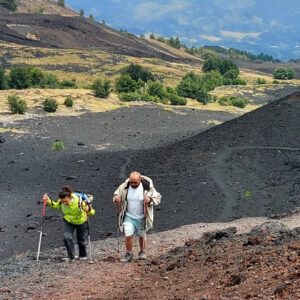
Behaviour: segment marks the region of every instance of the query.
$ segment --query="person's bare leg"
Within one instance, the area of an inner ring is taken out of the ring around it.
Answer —
[[[139,237],[139,239],[140,251],[144,251],[144,253],[147,245],[147,238],[146,236],[144,237]]]
[[[125,244],[127,252],[131,252],[133,251],[134,239],[134,235],[126,237],[125,238]]]

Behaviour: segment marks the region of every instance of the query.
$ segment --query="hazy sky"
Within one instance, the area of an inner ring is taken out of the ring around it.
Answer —
[[[300,0],[173,0],[169,1],[163,0],[158,1],[114,0],[67,0],[66,4],[76,10],[84,9],[87,17],[91,12],[97,21],[105,20],[106,24],[117,29],[127,30],[136,34],[147,34],[152,33],[166,37],[178,36],[184,44],[197,46],[206,45],[212,45],[234,46],[246,50],[264,48],[260,51],[267,53],[289,53],[285,56],[294,57],[300,57]]]

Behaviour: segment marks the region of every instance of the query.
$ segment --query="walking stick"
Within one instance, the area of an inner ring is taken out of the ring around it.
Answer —
[[[118,254],[119,257],[119,234],[120,236],[119,221],[120,208],[120,204],[118,201],[117,204],[117,240]]]
[[[45,212],[47,200],[45,199],[43,203],[42,217],[42,221],[40,231],[39,241],[38,248],[37,257],[37,261],[39,261],[40,250],[41,244],[42,234],[43,224],[45,220]]]
[[[87,220],[88,236],[88,240],[89,256],[89,263],[92,263],[93,262],[92,257],[92,250],[91,246],[90,233],[90,228],[88,218],[88,213],[87,216]]]

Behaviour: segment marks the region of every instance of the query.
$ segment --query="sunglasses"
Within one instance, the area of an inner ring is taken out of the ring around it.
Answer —
[[[132,185],[138,185],[140,183],[138,182],[128,182]]]

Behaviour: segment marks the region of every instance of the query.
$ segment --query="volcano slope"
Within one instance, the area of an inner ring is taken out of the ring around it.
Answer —
[[[137,106],[100,114],[88,114],[75,118],[64,118],[50,117],[19,122],[14,125],[16,129],[28,131],[24,134],[9,133],[1,134],[6,141],[0,144],[1,166],[0,182],[2,211],[1,218],[1,240],[2,258],[27,249],[35,250],[38,240],[37,229],[42,206],[37,204],[43,192],[48,192],[51,197],[55,199],[58,191],[63,184],[70,184],[74,189],[93,193],[96,199],[94,204],[97,214],[92,221],[92,239],[101,239],[115,234],[116,220],[116,210],[112,202],[112,192],[128,175],[131,170],[138,170],[152,178],[157,188],[163,195],[163,200],[160,206],[156,208],[155,219],[155,230],[162,231],[193,223],[228,221],[247,216],[268,216],[285,212],[299,206],[298,194],[300,187],[299,169],[300,165],[300,138],[298,134],[300,127],[300,92],[286,97],[236,119],[231,115],[225,113],[181,110],[179,115],[155,106]],[[47,248],[61,245],[61,216],[48,208],[45,226],[46,235],[43,239],[43,247]],[[61,152],[51,152],[50,148],[55,139],[62,139],[66,145],[66,150]],[[223,121],[231,120],[208,130],[210,119]]]

